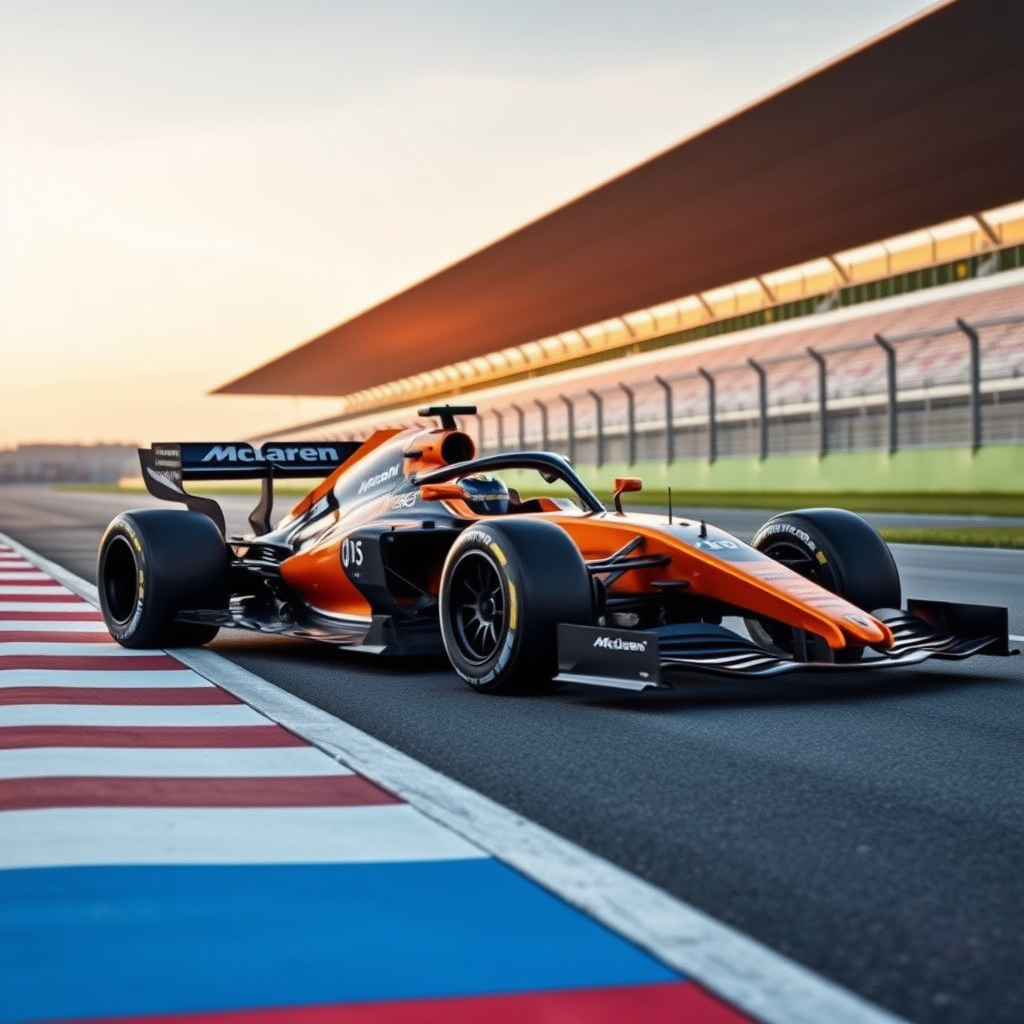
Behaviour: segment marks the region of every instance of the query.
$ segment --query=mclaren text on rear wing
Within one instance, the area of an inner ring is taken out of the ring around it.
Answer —
[[[177,484],[190,479],[256,479],[268,476],[291,478],[323,476],[331,472],[360,446],[358,442],[291,441],[287,442],[267,442],[259,447],[246,443],[158,443],[147,449],[139,449],[144,476],[148,470]]]
[[[265,532],[269,529],[273,480],[322,477],[332,472],[361,446],[361,442],[343,441],[268,441],[258,447],[244,442],[209,442],[157,443],[146,449],[139,449],[143,480],[149,492],[160,499],[181,502],[191,509],[208,515],[224,530],[224,517],[219,505],[211,499],[189,494],[183,487],[183,481],[199,480],[259,479],[264,480],[262,498],[249,519],[255,530]]]

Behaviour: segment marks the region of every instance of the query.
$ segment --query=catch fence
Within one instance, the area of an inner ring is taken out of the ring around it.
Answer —
[[[1024,444],[1024,312],[901,334],[878,335],[858,341],[679,372],[629,372],[627,363],[618,382],[591,389],[583,383],[554,392],[548,387],[480,411],[475,426],[482,453],[533,448],[560,450],[576,463],[594,465],[718,457],[872,450],[896,451],[906,447]]]

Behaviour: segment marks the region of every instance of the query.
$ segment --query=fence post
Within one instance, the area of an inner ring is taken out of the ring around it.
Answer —
[[[674,423],[673,394],[671,384],[658,375],[655,375],[654,380],[663,388],[665,396],[665,425],[666,447],[666,463],[669,465],[673,464],[675,451],[674,444]]]
[[[827,371],[827,366],[825,357],[813,348],[808,346],[807,352],[816,361],[818,368],[818,399],[819,421],[819,456],[824,457],[828,452]]]
[[[504,451],[504,421],[503,414],[495,408],[492,412],[496,420],[497,430],[497,451],[500,453]]]
[[[767,392],[767,375],[762,365],[750,357],[748,362],[758,375],[759,426],[759,457],[762,461],[767,458],[768,452]]]
[[[567,413],[568,443],[568,458],[569,462],[574,464],[576,451],[575,446],[575,437],[574,406],[572,400],[561,393],[559,397],[566,407]]]
[[[523,409],[517,404],[513,404],[512,407],[517,414],[518,420],[518,437],[520,450],[525,450],[526,446],[525,439],[525,417]]]
[[[969,345],[969,392],[972,450],[976,452],[982,445],[982,432],[980,386],[981,375],[980,364],[980,349],[979,336],[976,330],[959,317],[955,322],[967,337]]]
[[[542,450],[549,451],[549,434],[548,411],[547,406],[539,400],[534,399],[534,403],[541,413],[542,441]]]
[[[701,367],[698,371],[708,384],[708,422],[709,426],[708,447],[708,460],[711,464],[717,459],[716,393],[715,379],[707,370]]]
[[[595,402],[596,410],[596,468],[602,468],[604,460],[603,410],[603,402],[600,394],[592,389],[588,389],[588,393],[591,395]]]
[[[887,372],[887,387],[889,418],[889,453],[894,454],[898,449],[898,421],[897,398],[896,364],[895,351],[891,343],[886,340],[881,334],[876,333],[873,338],[885,352]]]
[[[636,461],[635,405],[634,391],[625,384],[620,383],[619,388],[625,393],[627,400],[628,462],[630,466],[634,465]]]

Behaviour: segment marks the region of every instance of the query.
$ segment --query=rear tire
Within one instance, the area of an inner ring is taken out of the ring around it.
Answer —
[[[459,537],[445,561],[440,590],[440,623],[444,646],[453,668],[471,688],[484,692],[535,692],[553,689],[552,680],[557,671],[556,624],[591,624],[593,620],[592,584],[584,560],[571,538],[556,525],[541,520],[509,519],[499,523],[491,521],[472,526]]]
[[[774,560],[790,565],[796,572],[869,613],[878,608],[900,608],[901,588],[897,567],[888,546],[874,528],[860,516],[847,510],[835,508],[818,508],[782,513],[767,521],[753,537],[752,546]],[[771,621],[748,619],[745,623],[753,639],[766,649],[791,656],[795,645],[791,627]],[[857,661],[863,653],[863,647],[852,646],[834,652],[837,661]]]
[[[127,648],[154,648],[201,645],[215,638],[220,626],[175,622],[175,616],[184,609],[226,609],[228,601],[228,550],[217,526],[202,513],[162,509],[144,509],[122,513],[111,522],[102,539],[98,555],[97,580],[101,610],[112,637]]]

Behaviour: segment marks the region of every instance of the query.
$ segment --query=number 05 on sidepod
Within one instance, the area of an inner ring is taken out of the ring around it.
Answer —
[[[440,417],[440,428],[378,431],[362,442],[162,444],[139,450],[145,481],[153,496],[184,504],[187,510],[141,509],[117,515],[103,537],[98,557],[99,597],[107,626],[118,643],[135,648],[206,644],[223,626],[312,639],[351,649],[388,655],[446,654],[456,672],[474,689],[493,692],[541,690],[566,681],[638,690],[663,687],[694,672],[744,677],[769,676],[793,670],[837,671],[913,664],[931,658],[1010,654],[1006,608],[911,600],[902,610],[900,581],[889,549],[870,524],[845,509],[811,509],[776,515],[761,527],[750,545],[700,520],[622,512],[621,493],[640,489],[638,479],[616,479],[614,510],[606,510],[562,456],[533,450],[475,458],[475,443],[455,422],[476,408],[444,406],[420,410],[420,416]],[[228,537],[218,503],[185,491],[185,480],[262,479],[262,493],[245,535]],[[276,524],[271,521],[274,479],[325,477]],[[721,625],[729,615],[744,618],[750,637]]]

